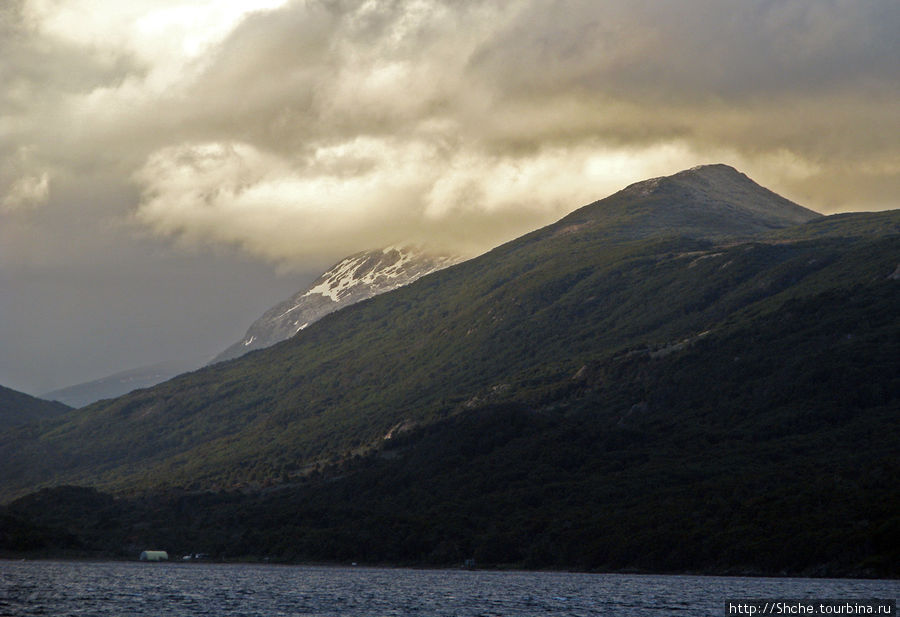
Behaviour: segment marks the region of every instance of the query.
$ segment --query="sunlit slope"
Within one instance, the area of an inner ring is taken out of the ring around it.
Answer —
[[[900,261],[900,238],[895,234],[843,236],[838,220],[824,237],[809,240],[807,229],[823,220],[811,212],[762,192],[759,203],[771,204],[772,216],[756,212],[749,186],[740,179],[740,200],[725,202],[727,191],[707,189],[698,196],[692,185],[707,179],[703,168],[631,188],[576,212],[556,224],[509,243],[481,257],[424,278],[411,285],[329,315],[286,342],[81,411],[49,426],[6,432],[0,439],[4,494],[8,497],[43,485],[73,483],[128,490],[171,485],[198,488],[265,485],[296,481],[318,465],[365,453],[410,429],[492,405],[514,401],[549,414],[595,367],[630,353],[664,356],[689,352],[698,341],[707,345],[786,310],[795,301],[808,308],[830,293],[880,297],[877,307],[900,306],[900,282],[892,278]],[[770,379],[777,380],[782,363],[816,363],[799,347],[773,354]],[[598,408],[627,410],[642,401],[611,398],[596,402]],[[881,326],[876,339],[888,345],[898,326],[892,321]],[[866,304],[841,318],[872,323]],[[749,222],[722,230],[723,211]],[[853,338],[854,332],[827,331],[835,346]],[[870,376],[889,396],[893,383],[887,375]],[[765,344],[747,340],[748,348],[766,354]],[[885,224],[897,224],[900,214],[881,214]],[[782,227],[777,238],[752,235]],[[823,316],[809,315],[810,327],[820,327]],[[787,229],[793,217],[811,222]],[[844,386],[822,383],[823,392]],[[720,185],[722,169],[716,166],[713,174]]]

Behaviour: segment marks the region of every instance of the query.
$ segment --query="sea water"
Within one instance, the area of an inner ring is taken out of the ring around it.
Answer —
[[[48,615],[53,617],[159,615],[174,617],[205,615],[220,617],[336,616],[345,617],[412,616],[427,617],[589,615],[632,616],[716,616],[729,614],[729,602],[758,598],[811,599],[897,599],[900,581],[880,580],[759,578],[443,570],[187,563],[0,561],[0,616]]]

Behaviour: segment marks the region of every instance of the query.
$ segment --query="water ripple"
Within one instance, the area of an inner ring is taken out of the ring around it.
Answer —
[[[0,615],[13,617],[37,615],[107,617],[124,617],[144,615],[242,617],[439,617],[656,616],[703,617],[723,614],[727,599],[766,598],[897,598],[900,582],[835,579],[793,579],[581,574],[566,573],[311,567],[231,564],[31,562],[0,561]]]

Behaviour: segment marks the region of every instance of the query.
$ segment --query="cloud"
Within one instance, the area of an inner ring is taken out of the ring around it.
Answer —
[[[22,10],[23,21],[45,38],[86,50],[95,57],[113,58],[123,55],[130,56],[143,69],[139,76],[143,87],[156,92],[176,84],[189,75],[197,59],[206,54],[235,28],[248,14],[278,8],[287,0],[256,0],[249,2],[238,0],[195,0],[179,1],[131,0],[126,3],[114,0],[26,0]]]
[[[396,211],[406,206],[422,181],[418,175],[424,168],[416,155],[421,154],[414,145],[396,145],[361,139],[347,144],[317,150],[310,160],[295,164],[247,143],[219,142],[177,146],[156,151],[136,176],[147,189],[138,214],[139,219],[162,232],[179,236],[187,242],[214,241],[238,245],[255,255],[276,261],[325,253],[336,249],[352,250],[379,231],[395,235]],[[390,174],[382,172],[389,158],[391,167]]]
[[[47,172],[43,172],[40,176],[28,176],[20,178],[13,183],[0,204],[0,209],[8,211],[38,207],[46,204],[49,196],[49,176]]]
[[[425,242],[439,247],[473,253],[526,232],[550,217],[557,218],[572,210],[572,204],[587,203],[598,194],[618,187],[623,173],[649,177],[690,155],[682,146],[670,145],[627,153],[595,147],[553,148],[525,157],[501,156],[464,148],[446,151],[429,142],[367,137],[319,148],[301,160],[289,160],[246,143],[203,143],[166,148],[154,153],[136,178],[146,188],[137,216],[146,225],[193,245],[209,241],[235,245],[267,260],[288,263],[335,251],[340,254],[402,242]]]
[[[698,163],[725,160],[805,205],[824,210],[893,207],[900,184],[900,82],[896,68],[900,7],[894,0],[799,0],[751,3],[734,0],[486,1],[415,0],[215,2],[208,0],[121,3],[110,0],[27,0],[9,21],[16,35],[1,43],[16,67],[1,104],[11,120],[0,120],[9,158],[24,146],[33,154],[20,188],[40,188],[42,175],[91,177],[138,189],[139,203],[124,204],[143,226],[190,244],[234,245],[254,256],[280,263],[408,239],[431,241],[469,251],[483,250],[647,175],[670,173]]]

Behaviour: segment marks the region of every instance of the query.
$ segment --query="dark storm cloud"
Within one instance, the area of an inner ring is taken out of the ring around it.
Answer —
[[[532,3],[472,58],[472,72],[492,88],[505,104],[527,108],[553,107],[554,101],[573,100],[582,113],[571,118],[581,135],[585,130],[619,142],[658,140],[682,136],[698,146],[711,145],[754,154],[783,148],[814,159],[847,159],[848,150],[866,156],[897,155],[896,145],[885,138],[885,129],[897,128],[900,75],[896,61],[900,48],[895,32],[900,25],[900,4],[889,2],[659,2],[592,2]],[[533,126],[537,133],[546,129],[538,120]]]

